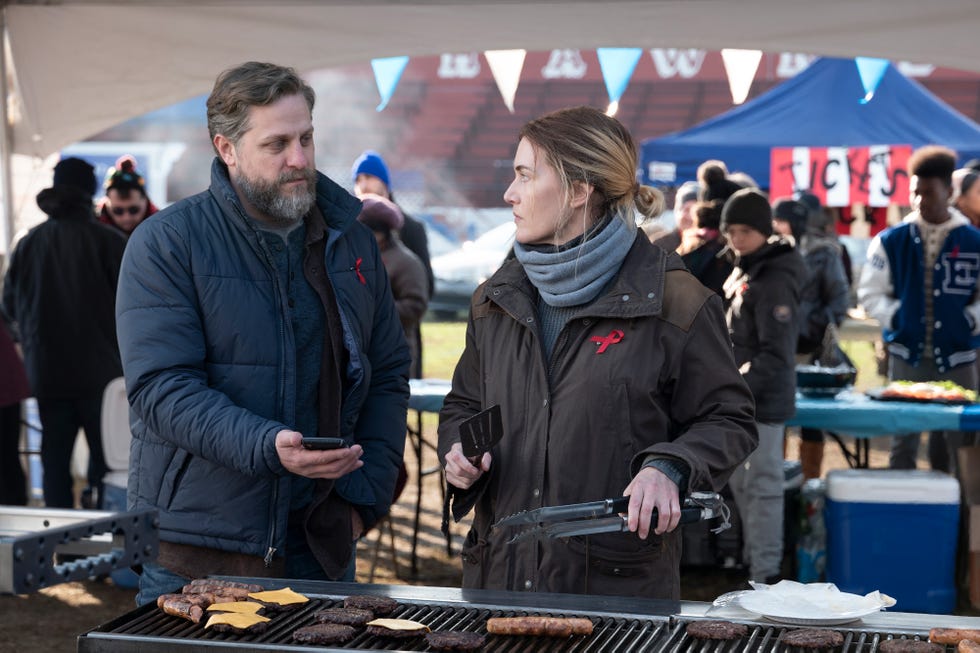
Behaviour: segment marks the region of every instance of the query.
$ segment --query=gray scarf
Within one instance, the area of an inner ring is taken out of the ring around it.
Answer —
[[[634,233],[622,219],[611,217],[591,232],[560,246],[514,245],[515,256],[523,266],[530,281],[539,291],[543,300],[550,306],[561,307],[577,306],[592,301],[619,270],[634,240]]]

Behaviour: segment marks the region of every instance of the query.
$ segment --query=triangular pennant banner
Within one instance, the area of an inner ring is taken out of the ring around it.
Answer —
[[[863,104],[869,102],[872,98],[889,64],[889,60],[885,59],[862,57],[855,57],[855,63],[866,95],[859,101]]]
[[[403,72],[409,60],[409,56],[398,56],[386,58],[372,59],[371,64],[374,72],[375,78],[381,101],[376,110],[380,112],[386,107],[396,88]]]
[[[747,97],[762,57],[762,52],[757,50],[722,49],[721,52],[734,104],[742,104]]]
[[[510,112],[514,114],[514,100],[520,79],[527,50],[521,49],[505,50],[485,51],[484,53],[499,91]]]
[[[643,50],[639,48],[598,48],[596,52],[611,104],[617,103],[626,89],[637,64],[641,58]]]

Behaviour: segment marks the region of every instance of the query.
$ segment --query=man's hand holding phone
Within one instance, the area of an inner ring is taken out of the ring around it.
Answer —
[[[276,434],[276,448],[281,462],[288,471],[309,478],[317,478],[334,479],[339,478],[363,466],[361,459],[363,452],[362,446],[355,444],[348,447],[342,438],[304,438],[298,431],[282,430]]]

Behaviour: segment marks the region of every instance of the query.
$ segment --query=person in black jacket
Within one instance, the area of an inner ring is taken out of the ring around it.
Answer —
[[[353,164],[352,173],[355,194],[359,199],[368,194],[376,194],[395,203],[391,187],[389,169],[380,154],[371,150],[365,150]],[[425,269],[428,293],[427,299],[431,299],[434,289],[434,278],[428,246],[428,240],[423,223],[409,215],[403,208],[399,206],[405,221],[398,232],[398,237],[405,246],[420,259]],[[422,378],[422,346],[421,331],[417,331],[412,349],[418,354],[414,358],[410,374],[411,378]]]
[[[772,211],[766,196],[754,189],[742,189],[731,196],[722,209],[721,228],[737,256],[734,269],[724,286],[728,307],[728,320],[736,362],[755,399],[755,418],[759,436],[759,446],[733,474],[729,482],[743,523],[744,556],[750,564],[750,580],[770,583],[780,577],[783,554],[783,434],[785,421],[795,414],[795,356],[800,318],[799,312],[800,290],[806,276],[805,264],[790,241],[781,235],[773,235]]]
[[[97,499],[106,467],[102,451],[101,408],[103,391],[110,380],[122,375],[114,318],[116,286],[126,241],[122,234],[96,220],[92,201],[97,186],[93,167],[79,158],[65,158],[55,166],[53,186],[38,193],[37,204],[50,218],[29,231],[14,247],[3,288],[3,312],[14,322],[22,345],[32,393],[37,400],[43,433],[41,455],[44,474],[43,489],[46,507],[72,508],[75,504],[70,466],[73,447],[79,427],[84,430],[90,453],[87,477],[90,493]]]
[[[800,330],[796,349],[798,365],[818,363],[832,367],[840,362],[833,360],[834,352],[823,352],[824,340],[831,323],[838,328],[847,315],[849,287],[840,252],[843,247],[827,234],[822,222],[810,227],[811,211],[804,203],[784,197],[773,204],[773,225],[775,230],[785,236],[791,236],[806,265],[807,275],[800,294]],[[824,432],[820,429],[801,427],[800,457],[804,479],[820,478],[824,446]]]

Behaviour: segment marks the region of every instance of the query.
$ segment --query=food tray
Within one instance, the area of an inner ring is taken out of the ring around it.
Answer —
[[[865,394],[872,399],[880,401],[892,401],[918,403],[929,403],[947,405],[970,405],[974,403],[967,399],[920,398],[910,397],[882,396],[885,387],[865,390]]]

